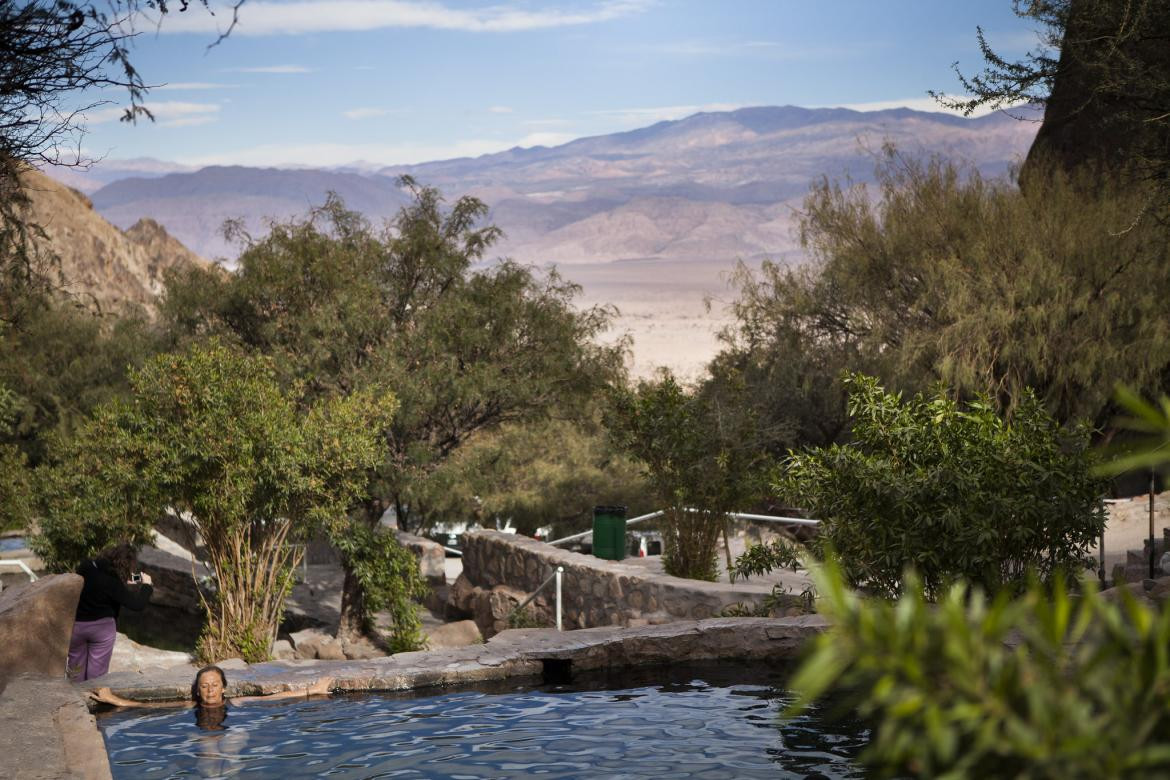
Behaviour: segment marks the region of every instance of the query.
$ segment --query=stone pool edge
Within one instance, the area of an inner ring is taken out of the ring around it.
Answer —
[[[504,630],[484,644],[353,661],[275,661],[247,666],[239,662],[227,664],[230,694],[270,693],[303,687],[324,675],[333,676],[335,691],[397,691],[541,675],[549,664],[578,671],[723,660],[784,662],[793,659],[806,642],[829,626],[819,614],[780,618],[716,618],[628,628],[606,627],[563,632],[548,629]],[[184,666],[170,669],[111,674],[72,690],[79,692],[106,685],[123,697],[144,701],[188,699],[194,667]],[[57,718],[59,746],[49,746],[70,757],[69,767],[93,767],[82,776],[102,779],[111,777],[103,739],[91,714],[77,712],[65,720]]]

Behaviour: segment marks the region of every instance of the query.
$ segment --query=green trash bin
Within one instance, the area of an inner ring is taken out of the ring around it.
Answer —
[[[598,506],[594,508],[593,521],[593,538],[592,549],[595,557],[611,560],[622,560],[626,555],[626,506]]]

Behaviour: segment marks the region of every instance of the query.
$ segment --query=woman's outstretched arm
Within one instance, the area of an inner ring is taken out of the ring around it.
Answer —
[[[277,692],[270,694],[254,696],[238,696],[230,697],[230,701],[234,704],[261,701],[268,701],[292,698],[303,698],[315,695],[328,695],[334,683],[334,678],[327,676],[319,679],[305,688]]]
[[[121,707],[188,707],[193,706],[194,702],[185,700],[155,701],[144,702],[124,698],[114,694],[109,687],[101,687],[89,692],[89,696],[94,701]]]

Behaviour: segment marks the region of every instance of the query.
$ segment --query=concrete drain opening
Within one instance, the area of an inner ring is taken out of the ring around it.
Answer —
[[[541,660],[542,666],[542,675],[544,683],[559,684],[566,684],[572,681],[572,659],[546,658]]]

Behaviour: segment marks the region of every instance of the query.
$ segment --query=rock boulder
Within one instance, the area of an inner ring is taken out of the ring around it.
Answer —
[[[12,587],[0,592],[0,691],[15,677],[24,673],[64,678],[69,643],[83,579],[75,574],[50,575],[21,587]]]

